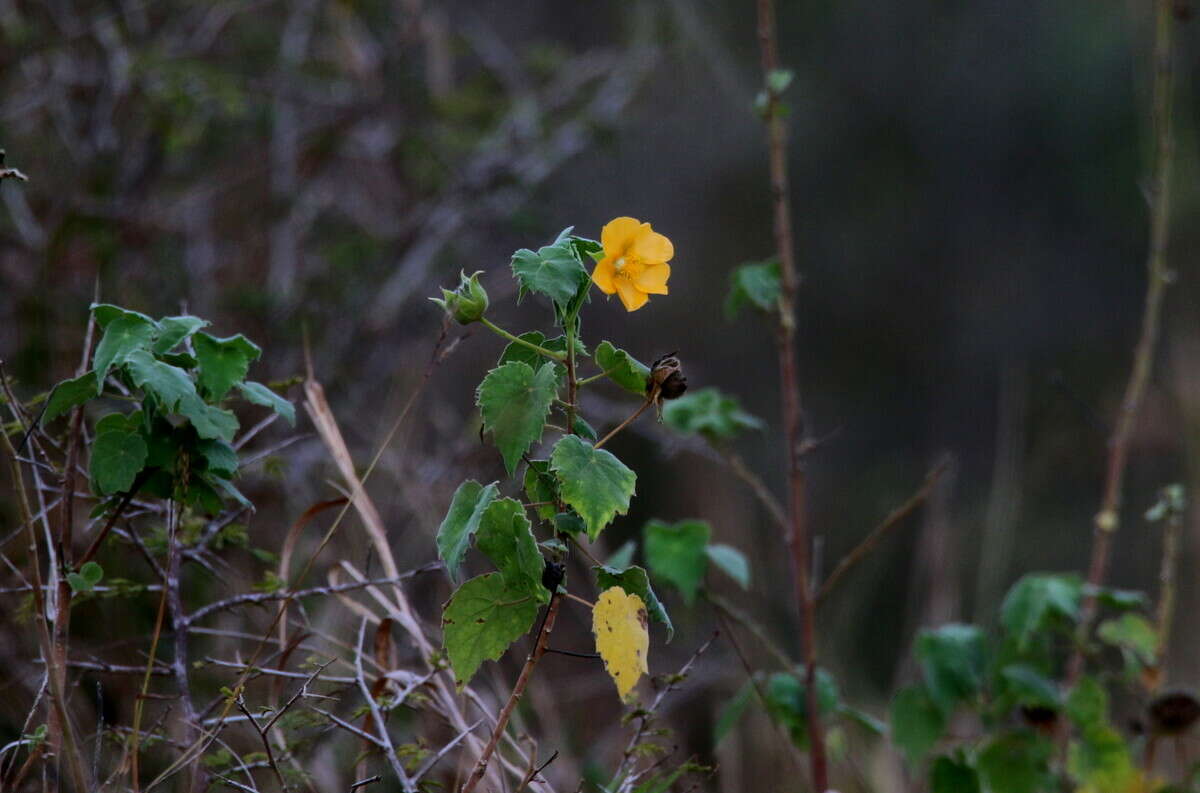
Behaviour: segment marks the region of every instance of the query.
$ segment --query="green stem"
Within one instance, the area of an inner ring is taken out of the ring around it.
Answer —
[[[615,370],[604,371],[598,374],[582,379],[577,382],[577,386],[583,386],[603,378],[610,376]]]
[[[556,361],[563,362],[567,361],[567,356],[562,354],[542,347],[526,340],[520,338],[494,324],[485,317],[481,317],[479,322],[498,335],[512,342],[520,344],[533,350],[546,357]]]
[[[578,384],[576,378],[575,340],[578,324],[577,316],[571,316],[565,325],[567,349],[566,363],[568,386],[568,402],[566,406],[567,420],[567,433],[574,434]]]

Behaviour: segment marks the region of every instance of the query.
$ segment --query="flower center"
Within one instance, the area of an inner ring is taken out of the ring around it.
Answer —
[[[622,273],[626,267],[627,261],[626,257],[623,256],[618,258],[614,264],[614,268],[618,273]]]

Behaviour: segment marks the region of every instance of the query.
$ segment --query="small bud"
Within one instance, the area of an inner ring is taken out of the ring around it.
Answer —
[[[664,399],[674,399],[683,395],[687,387],[686,377],[682,373],[682,366],[674,351],[659,358],[652,364],[648,392],[657,401]]]
[[[477,278],[483,271],[478,271],[469,277],[460,271],[460,285],[453,291],[442,289],[442,298],[430,298],[431,301],[439,305],[459,323],[465,325],[480,320],[484,315],[489,305],[489,297]]]

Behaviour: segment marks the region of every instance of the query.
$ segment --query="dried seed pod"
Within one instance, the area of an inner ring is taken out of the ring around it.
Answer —
[[[681,362],[676,356],[676,352],[671,352],[655,360],[651,367],[650,379],[647,385],[647,394],[657,403],[664,399],[674,399],[683,395],[687,387],[687,378],[683,375]]]
[[[1155,697],[1148,706],[1147,710],[1152,731],[1158,734],[1177,735],[1188,731],[1200,717],[1200,701],[1192,692],[1180,689],[1166,692]]]

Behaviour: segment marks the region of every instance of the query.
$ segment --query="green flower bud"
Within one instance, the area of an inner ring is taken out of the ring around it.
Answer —
[[[489,305],[489,297],[477,278],[483,271],[478,271],[469,277],[460,271],[460,285],[453,291],[442,289],[443,298],[430,298],[431,301],[439,305],[458,322],[465,325],[477,321],[483,317]]]

